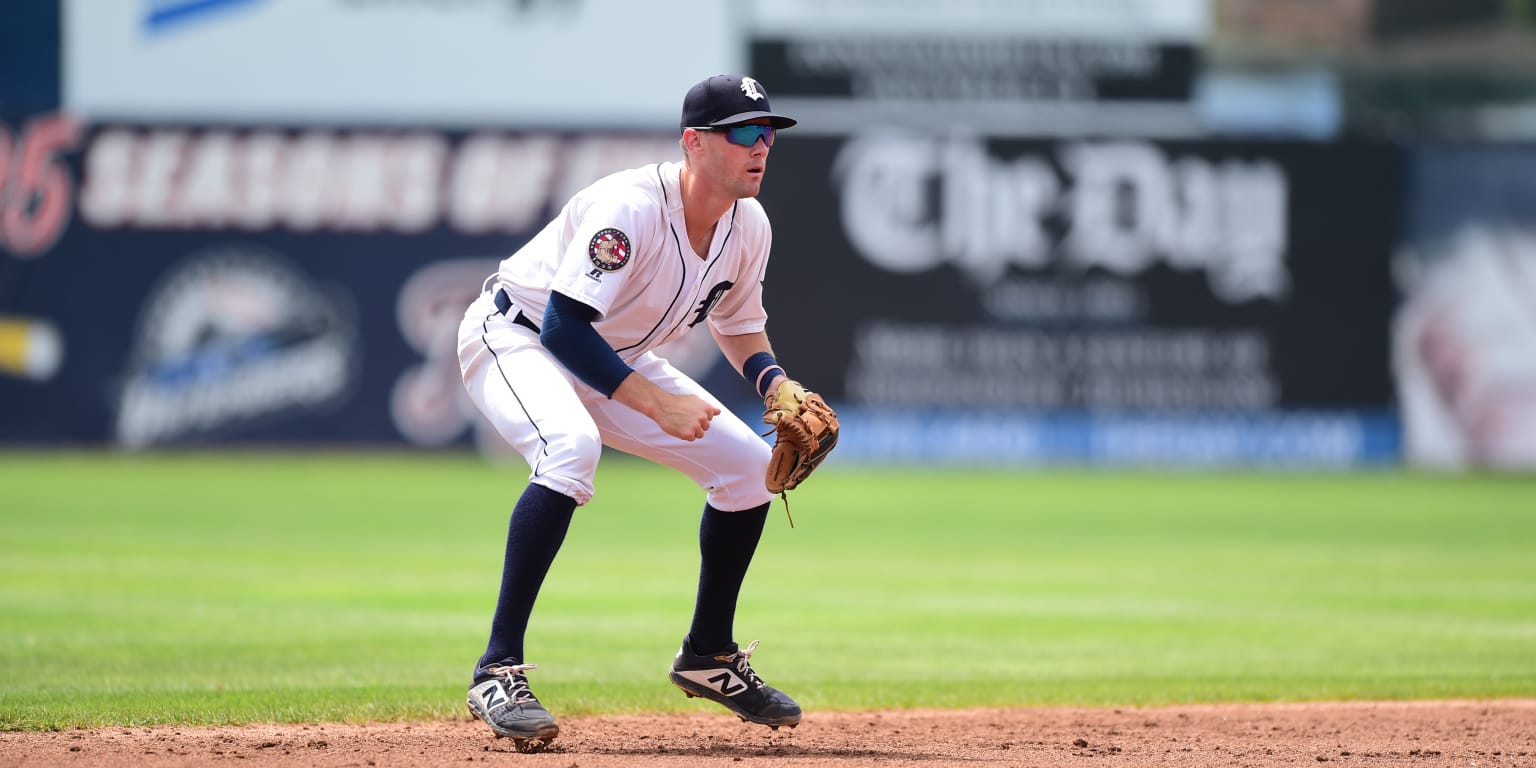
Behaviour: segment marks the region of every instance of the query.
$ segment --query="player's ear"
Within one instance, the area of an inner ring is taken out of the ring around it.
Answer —
[[[682,142],[685,149],[689,151],[697,151],[701,149],[703,144],[702,132],[692,128],[685,128],[682,137]]]

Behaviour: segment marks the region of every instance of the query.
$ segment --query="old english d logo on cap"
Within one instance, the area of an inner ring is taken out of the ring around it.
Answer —
[[[731,126],[765,118],[774,129],[788,128],[798,123],[795,119],[772,111],[767,90],[760,81],[745,75],[716,75],[693,86],[685,96],[679,129]]]

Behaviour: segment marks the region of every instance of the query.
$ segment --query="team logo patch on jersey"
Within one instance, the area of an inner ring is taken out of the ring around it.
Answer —
[[[589,258],[598,269],[610,272],[620,269],[629,262],[631,245],[627,236],[618,229],[606,228],[596,233],[589,244]]]

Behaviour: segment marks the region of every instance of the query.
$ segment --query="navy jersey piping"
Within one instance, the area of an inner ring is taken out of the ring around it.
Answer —
[[[730,220],[730,227],[722,241],[720,249],[716,251],[715,255],[705,267],[702,278],[706,278],[719,261],[720,257],[724,252],[729,241],[734,233],[734,226],[739,202],[733,203]],[[690,315],[686,311],[668,333],[669,335],[685,322]],[[700,285],[707,284],[708,279],[701,279]]]
[[[656,332],[662,325],[666,317],[675,307],[683,291],[684,284],[681,278],[676,292],[668,307],[661,315],[651,330],[638,342],[615,350],[621,353],[643,346]],[[675,227],[664,213],[664,218],[667,218],[669,229],[673,235],[678,257],[683,268],[682,273],[685,278],[688,270],[685,259]],[[663,196],[665,206],[670,207],[670,202],[664,180],[661,176],[659,163],[655,167],[659,187]]]
[[[497,370],[500,376],[530,424],[534,429],[542,447],[540,453],[543,458],[547,458],[549,454],[548,449],[549,445],[546,439],[507,376],[495,349],[490,343],[488,338],[489,332],[488,326],[490,319],[499,313],[491,313],[482,322],[482,343],[491,354]],[[541,474],[538,469],[538,461],[532,468],[532,473],[536,478]]]

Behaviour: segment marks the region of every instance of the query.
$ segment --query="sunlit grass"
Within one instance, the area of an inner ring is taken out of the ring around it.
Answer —
[[[815,709],[1528,696],[1536,684],[1536,479],[1399,474],[1319,475],[885,471],[829,466],[791,496],[797,529],[790,529],[777,502],[747,584],[736,626],[739,641],[764,640],[753,663],[772,682]],[[222,454],[163,456],[0,453],[0,729],[116,724],[344,721],[461,717],[470,668],[482,649],[499,577],[506,519],[527,473],[462,454]],[[535,689],[556,714],[702,709],[667,684],[664,672],[692,614],[701,492],[668,471],[614,456],[604,463],[595,502],[581,510],[537,606],[528,642]]]

